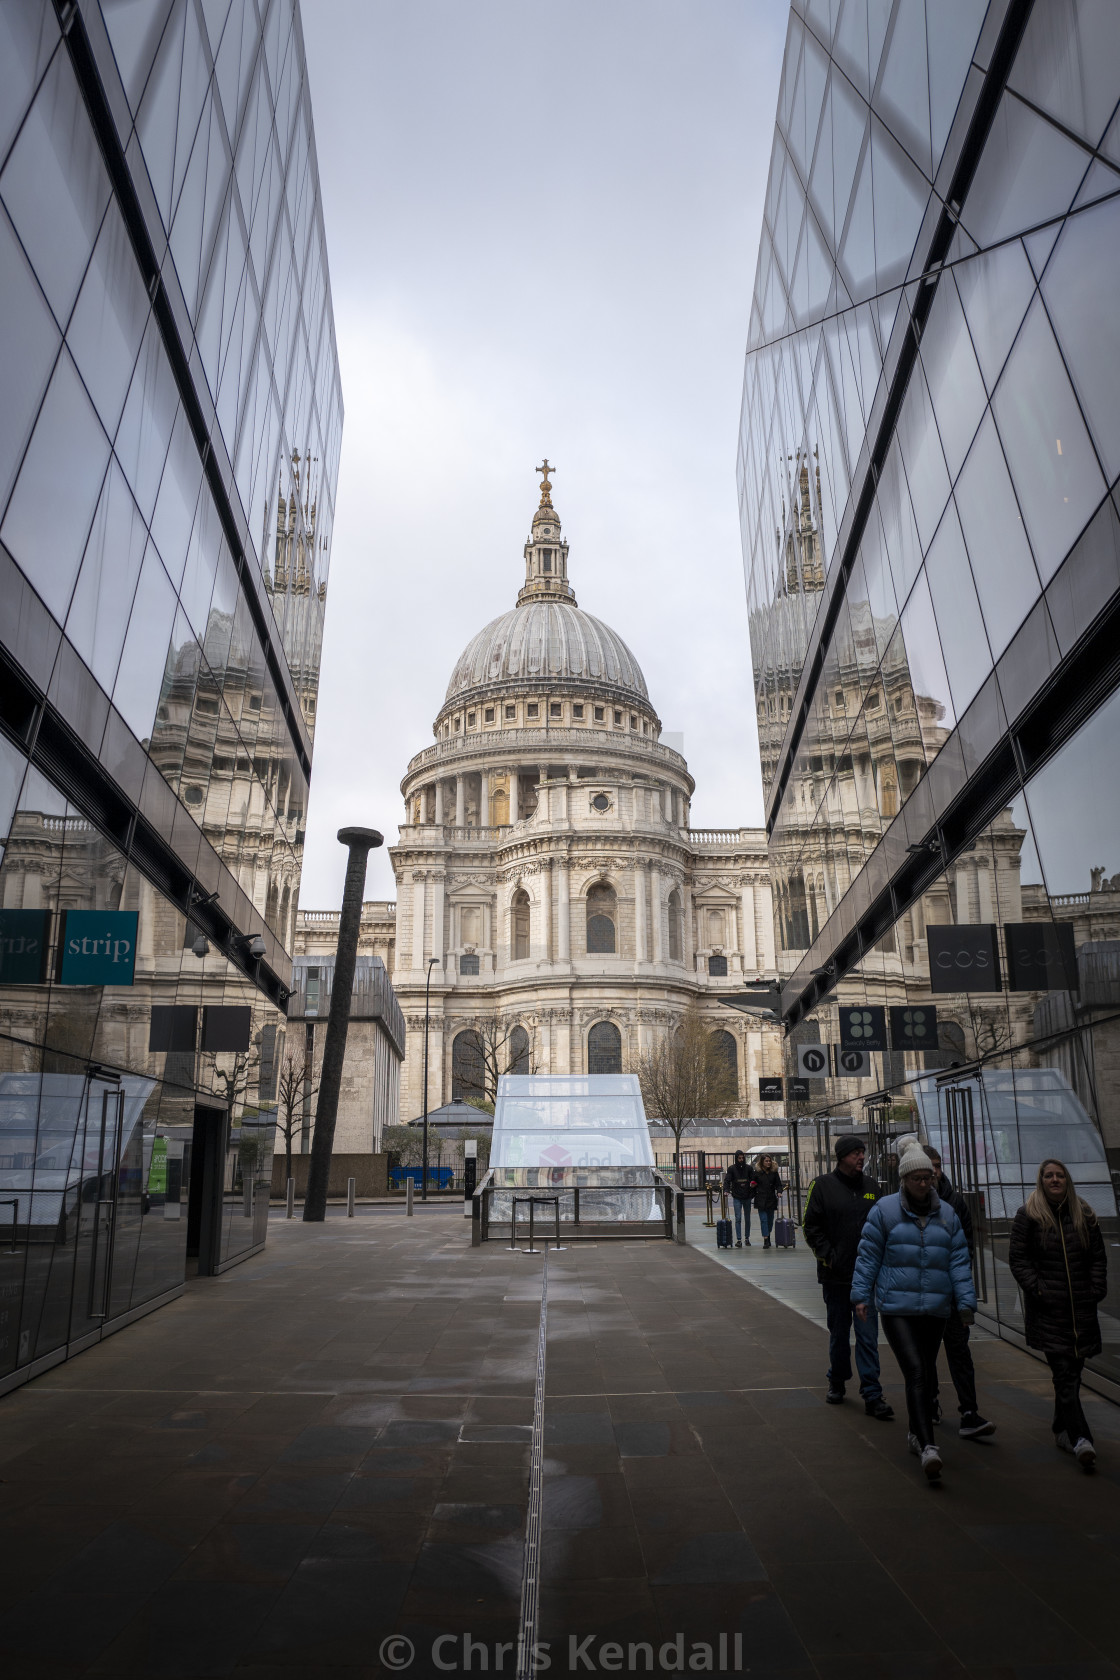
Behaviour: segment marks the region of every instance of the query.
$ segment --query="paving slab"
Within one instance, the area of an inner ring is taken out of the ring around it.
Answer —
[[[513,1672],[524,1574],[541,1298],[547,1264],[547,1366],[540,1442],[543,1496],[539,1566],[538,1673],[736,1672],[835,1679],[1103,1680],[1120,1674],[1120,1634],[1111,1593],[1120,1551],[1120,1411],[1087,1397],[1101,1468],[1089,1478],[1050,1444],[1047,1372],[1018,1351],[990,1338],[975,1347],[982,1397],[999,1430],[991,1443],[964,1443],[946,1429],[944,1486],[929,1489],[905,1447],[905,1424],[868,1421],[860,1405],[823,1406],[826,1347],[806,1258],[739,1250],[717,1264],[694,1220],[691,1247],[652,1241],[572,1245],[544,1260],[492,1245],[472,1250],[461,1213],[440,1208],[414,1220],[377,1210],[312,1226],[273,1217],[265,1252],[0,1400],[0,1639],[5,1680],[93,1675],[305,1677]],[[901,1407],[901,1385],[884,1349],[887,1395]]]

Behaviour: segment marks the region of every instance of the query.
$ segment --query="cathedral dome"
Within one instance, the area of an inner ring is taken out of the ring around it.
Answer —
[[[448,685],[445,705],[469,692],[507,682],[524,682],[538,679],[575,680],[625,691],[648,703],[648,691],[640,666],[620,636],[606,624],[569,602],[536,597],[494,619],[472,639],[457,662]]]

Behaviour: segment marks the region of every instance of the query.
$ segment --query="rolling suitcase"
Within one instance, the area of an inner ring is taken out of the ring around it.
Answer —
[[[774,1243],[776,1247],[792,1249],[796,1247],[796,1224],[791,1218],[779,1217],[774,1221]]]
[[[733,1244],[733,1227],[732,1222],[727,1216],[726,1196],[721,1198],[721,1216],[715,1223],[717,1248],[731,1248]]]

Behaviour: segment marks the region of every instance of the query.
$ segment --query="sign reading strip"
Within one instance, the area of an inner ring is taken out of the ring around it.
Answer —
[[[931,990],[936,993],[957,992],[999,992],[1002,988],[996,924],[939,925],[927,924],[926,931]]]
[[[41,984],[46,978],[49,937],[50,911],[45,909],[15,910],[0,910],[0,984]]]
[[[67,910],[62,912],[59,940],[58,979],[62,985],[133,986],[138,924],[138,912]]]

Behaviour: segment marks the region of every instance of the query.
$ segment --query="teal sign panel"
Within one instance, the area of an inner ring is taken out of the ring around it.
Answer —
[[[0,911],[0,984],[35,984],[45,981],[49,936],[50,910],[42,909],[19,910],[8,909]]]
[[[114,985],[131,986],[133,982],[139,913],[70,910],[63,913],[59,944],[59,982],[65,985]]]

